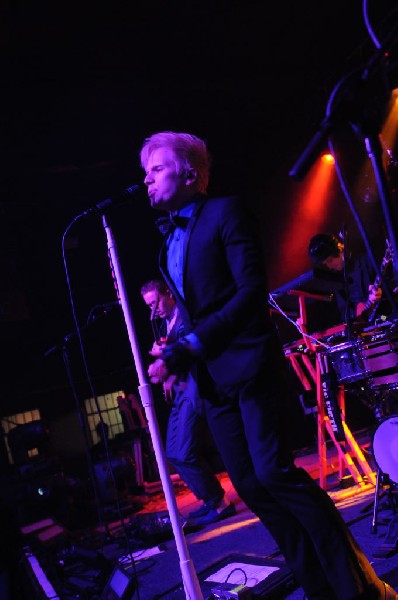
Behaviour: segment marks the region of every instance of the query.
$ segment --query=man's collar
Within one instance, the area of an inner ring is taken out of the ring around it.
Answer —
[[[192,198],[178,210],[172,212],[173,215],[177,215],[186,217],[190,217],[192,214],[197,203],[205,198],[205,194],[197,194],[193,196],[192,197]]]
[[[192,198],[192,201],[184,205],[177,211],[169,212],[168,216],[163,216],[156,219],[155,223],[162,235],[167,236],[174,231],[175,228],[178,227],[185,230],[186,229],[190,218],[194,212],[196,207],[200,201],[204,200],[205,196],[202,194],[198,194]]]

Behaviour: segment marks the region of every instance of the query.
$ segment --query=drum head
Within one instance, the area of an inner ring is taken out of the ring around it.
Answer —
[[[392,482],[398,483],[398,414],[389,417],[379,424],[374,434],[372,444],[374,458],[377,465],[384,475],[388,475]]]
[[[344,384],[359,381],[366,378],[366,372],[360,352],[360,346],[358,341],[350,341],[332,347],[327,350],[327,354],[335,372],[338,383]]]

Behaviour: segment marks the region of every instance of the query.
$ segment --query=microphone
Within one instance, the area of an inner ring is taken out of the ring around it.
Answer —
[[[88,216],[92,214],[102,214],[109,208],[126,203],[139,195],[143,190],[142,186],[137,184],[126,188],[117,196],[113,198],[108,198],[100,202],[94,206],[86,210],[83,214],[83,216]]]
[[[91,309],[87,318],[86,325],[97,319],[101,316],[105,316],[109,314],[113,310],[114,306],[120,305],[119,300],[111,302],[96,305]]]

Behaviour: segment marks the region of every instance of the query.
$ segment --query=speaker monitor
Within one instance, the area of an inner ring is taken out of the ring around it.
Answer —
[[[135,589],[135,582],[133,576],[129,574],[126,570],[118,566],[113,571],[111,576],[100,597],[100,600],[130,600]]]

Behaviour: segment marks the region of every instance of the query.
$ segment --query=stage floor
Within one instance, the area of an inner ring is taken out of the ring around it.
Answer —
[[[208,584],[203,582],[215,564],[214,572],[218,563],[233,554],[284,561],[272,538],[259,521],[238,497],[226,473],[219,475],[223,486],[231,500],[236,504],[237,514],[216,524],[210,525],[199,531],[186,534],[188,555],[204,596],[208,597]],[[380,498],[376,532],[372,532],[375,485],[350,485],[350,473],[346,470],[344,480],[340,479],[338,457],[334,444],[328,444],[326,475],[328,492],[333,499],[376,570],[379,576],[398,588],[398,556],[396,552],[385,558],[375,557],[384,542],[394,514],[386,499],[387,493]],[[174,540],[169,540],[161,544],[152,546],[162,551],[148,559],[138,560],[135,566],[139,588],[137,592],[141,600],[185,598],[181,585],[180,557]],[[179,512],[184,516],[197,507],[198,503],[192,493],[176,478],[174,487]],[[299,451],[296,463],[306,469],[314,479],[318,479],[320,462],[318,453],[311,449]],[[167,509],[163,493],[159,493],[147,498],[144,509],[136,514],[136,519],[140,515],[155,515]],[[294,581],[282,581],[279,597],[291,600],[302,600],[303,591],[295,586]],[[354,436],[370,465],[374,469],[369,453],[370,439],[366,430]]]
[[[198,585],[205,600],[212,598],[211,590],[215,584],[204,581],[210,575],[214,575],[220,566],[230,567],[232,563],[261,565],[266,569],[275,561],[285,574],[283,558],[272,538],[256,517],[245,505],[237,495],[226,473],[219,473],[219,477],[228,496],[236,504],[237,514],[197,531],[186,530],[178,549],[171,527],[165,498],[160,486],[152,485],[152,489],[141,497],[142,509],[126,515],[122,521],[114,520],[79,533],[80,537],[75,534],[73,542],[78,548],[88,548],[105,557],[112,570],[122,567],[134,582],[134,590],[125,598],[133,600],[182,600],[187,597],[182,588],[181,567],[188,568],[190,585]],[[398,590],[398,553],[394,543],[388,556],[380,556],[382,546],[386,543],[388,530],[394,525],[394,535],[398,538],[398,520],[395,524],[394,511],[396,504],[395,485],[380,487],[379,511],[376,528],[372,527],[375,488],[373,484],[358,485],[347,476],[340,480],[337,452],[332,444],[327,450],[327,490],[380,577]],[[253,598],[285,598],[289,600],[303,600],[303,590],[297,587],[292,577],[281,577],[280,585],[276,579],[273,590],[267,591],[265,585],[252,587]],[[179,512],[183,518],[200,504],[178,477],[172,476],[173,488]],[[296,458],[296,463],[306,469],[316,480],[319,476],[319,455],[314,449],[300,450]],[[373,469],[369,450],[369,433],[362,432],[355,437]],[[97,594],[90,596],[90,588],[83,598],[103,598]],[[76,596],[66,596],[59,595],[65,600]],[[54,543],[48,547],[53,554]],[[131,555],[135,558],[132,564]]]

